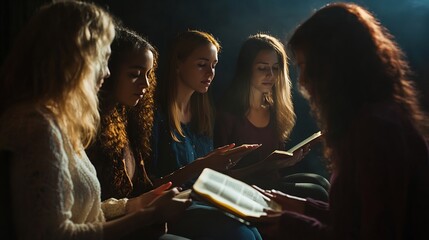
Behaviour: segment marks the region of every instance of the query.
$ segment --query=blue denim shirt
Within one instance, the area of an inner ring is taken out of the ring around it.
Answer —
[[[184,137],[177,133],[176,136],[179,140],[179,142],[175,141],[171,136],[169,123],[165,114],[159,110],[156,110],[155,115],[152,136],[152,150],[153,158],[151,173],[157,177],[162,177],[192,162],[198,158],[206,155],[213,150],[213,139],[210,137],[205,135],[199,134],[192,130],[190,124],[182,124],[182,126]]]

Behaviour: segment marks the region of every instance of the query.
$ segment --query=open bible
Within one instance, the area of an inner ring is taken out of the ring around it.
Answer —
[[[265,220],[264,216],[268,216],[267,209],[272,214],[278,213],[282,211],[282,207],[277,203],[266,196],[251,186],[243,182],[209,168],[205,168],[202,172],[193,186],[191,196],[195,196],[208,202],[241,220],[248,222],[260,222]]]
[[[293,153],[298,150],[299,150],[304,147],[313,145],[315,143],[319,140],[320,140],[321,135],[322,135],[321,131],[318,131],[297,144],[293,147],[288,150],[287,152]]]
[[[307,152],[307,147],[310,147],[319,141],[322,134],[318,131],[300,142],[293,147],[286,151],[280,150],[275,150],[263,159],[251,165],[233,170],[234,171],[233,175],[239,178],[244,176],[248,176],[257,172],[266,171],[270,171],[275,169],[279,169],[292,166],[299,162]],[[302,154],[298,153],[302,149],[304,150]]]
[[[306,147],[310,147],[314,144],[319,140],[320,140],[320,136],[322,135],[320,131],[318,131],[297,144],[293,147],[286,151],[279,150],[275,150],[264,159],[263,162],[268,161],[280,159],[287,159],[293,156],[298,151]]]

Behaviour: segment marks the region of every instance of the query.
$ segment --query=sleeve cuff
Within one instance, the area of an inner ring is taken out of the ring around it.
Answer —
[[[109,220],[125,215],[126,211],[126,207],[128,200],[128,198],[117,199],[115,198],[110,198],[102,202],[101,207],[105,216],[106,220]]]

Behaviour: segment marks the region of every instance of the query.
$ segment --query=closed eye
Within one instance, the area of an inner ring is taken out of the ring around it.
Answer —
[[[265,71],[269,70],[269,67],[263,66],[259,66],[261,67],[256,68],[261,71]]]

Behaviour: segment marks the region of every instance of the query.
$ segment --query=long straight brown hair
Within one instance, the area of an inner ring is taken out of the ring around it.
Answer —
[[[180,62],[186,60],[197,47],[209,44],[213,44],[219,52],[221,47],[218,41],[209,33],[196,30],[189,30],[179,34],[174,40],[169,55],[169,60],[165,76],[166,77],[160,78],[159,85],[159,89],[157,92],[157,99],[162,107],[168,114],[168,119],[171,128],[170,131],[172,137],[175,141],[179,141],[175,132],[182,136],[184,136],[179,117],[180,112],[177,103],[178,80],[177,71]],[[191,125],[192,127],[197,133],[212,136],[213,122],[214,115],[211,100],[208,93],[202,93],[194,92],[190,100],[192,116]]]
[[[327,145],[325,154],[329,155],[330,150],[342,141],[342,136],[363,107],[381,102],[390,102],[398,104],[427,138],[428,124],[425,120],[426,116],[419,104],[417,91],[410,79],[410,69],[403,53],[391,35],[368,10],[355,4],[345,3],[332,3],[319,10],[296,29],[288,44],[294,51],[302,53],[305,59],[305,77],[300,83],[302,92],[309,100],[313,110],[324,133],[324,137]]]
[[[250,107],[249,99],[251,86],[252,70],[254,61],[260,51],[265,50],[271,50],[276,52],[279,62],[279,71],[275,83],[272,96],[269,96],[269,102],[272,102],[271,111],[273,115],[278,134],[277,138],[281,141],[287,140],[295,124],[295,116],[291,93],[291,82],[289,76],[287,57],[284,45],[275,37],[267,34],[259,33],[248,37],[241,47],[237,61],[234,76],[225,96],[222,106],[227,111],[233,114],[244,117],[248,111]]]

